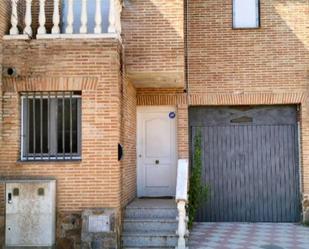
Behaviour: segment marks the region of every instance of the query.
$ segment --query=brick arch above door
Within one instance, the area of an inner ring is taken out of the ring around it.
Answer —
[[[206,93],[202,94],[188,94],[176,92],[167,93],[163,89],[162,92],[158,91],[154,93],[138,91],[137,96],[137,105],[179,105],[177,104],[186,105],[262,105],[285,104],[295,104],[306,103],[308,96],[308,92],[300,92],[280,93],[258,92],[235,94]]]

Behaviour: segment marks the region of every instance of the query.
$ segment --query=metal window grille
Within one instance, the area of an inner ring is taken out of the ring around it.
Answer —
[[[81,158],[81,96],[80,92],[26,92],[21,95],[22,114],[21,127],[21,160],[75,160]]]

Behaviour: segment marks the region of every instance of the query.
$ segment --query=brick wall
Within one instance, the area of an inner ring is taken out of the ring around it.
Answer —
[[[44,78],[53,77],[57,83],[57,77],[84,77],[96,77],[98,81],[95,90],[87,90],[82,92],[82,163],[18,163],[19,155],[19,129],[20,125],[19,116],[19,97],[17,92],[5,92],[3,101],[4,107],[4,114],[2,137],[5,145],[6,156],[1,158],[1,175],[11,175],[15,176],[22,175],[45,175],[56,176],[58,180],[58,210],[75,211],[91,206],[117,207],[119,203],[119,165],[117,161],[117,144],[119,140],[120,123],[119,106],[119,49],[116,41],[92,41],[68,40],[38,41],[34,40],[29,43],[21,41],[7,41],[4,45],[4,66],[15,66],[20,76],[29,77],[42,77],[43,82]]]
[[[57,178],[57,213],[78,213],[84,208],[107,207],[120,208],[121,189],[120,182],[121,175],[120,164],[117,159],[117,145],[120,141],[120,89],[121,83],[120,70],[120,46],[117,40],[112,39],[94,40],[33,40],[29,42],[21,41],[4,41],[4,66],[16,67],[19,77],[14,79],[4,78],[5,87],[3,98],[3,118],[1,136],[5,146],[1,146],[0,157],[0,175],[7,177],[17,177],[49,176]],[[20,153],[20,103],[19,94],[16,89],[34,89],[39,90],[82,90],[82,162],[46,162],[26,163],[18,162]]]
[[[136,0],[125,1],[125,6],[123,10],[122,17],[123,41],[124,39],[126,59],[125,59],[128,75],[133,80],[136,86],[140,84],[149,86],[166,85],[174,84],[183,85],[184,59],[183,17],[183,0],[146,0],[142,1]]]
[[[121,162],[122,172],[121,184],[122,204],[123,207],[127,205],[130,201],[136,197],[136,104],[136,90],[130,81],[125,78],[123,82],[122,97],[122,102],[121,121],[122,127],[121,138],[121,142],[123,146],[124,151],[123,158]]]
[[[189,2],[189,54],[190,94],[201,93],[213,94],[224,93],[269,92],[298,92],[307,90],[308,50],[309,43],[308,36],[308,0],[283,0],[261,1],[261,29],[232,30],[232,0],[211,0],[207,1],[195,0]]]

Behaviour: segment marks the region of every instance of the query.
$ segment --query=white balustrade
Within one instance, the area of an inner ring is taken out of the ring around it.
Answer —
[[[39,23],[38,34],[46,34],[46,30],[45,25],[46,21],[45,8],[45,1],[47,0],[40,0],[39,18]]]
[[[176,196],[176,200],[178,212],[178,229],[176,233],[177,233],[178,237],[177,249],[186,249],[186,240],[185,238],[188,233],[187,228],[187,223],[188,221],[186,213],[186,205],[188,201],[188,191],[189,169],[189,164],[187,159],[180,159],[179,161],[178,159],[177,175]]]
[[[10,35],[18,35],[19,33],[17,26],[18,24],[18,19],[17,8],[18,0],[11,0],[12,9],[11,18],[11,24]]]
[[[53,20],[52,34],[59,34],[60,32],[60,26],[59,28],[60,21],[59,4],[59,0],[54,0],[53,18]]]
[[[88,19],[87,10],[87,0],[82,0],[82,4],[81,17],[81,22],[80,33],[82,34],[86,34],[87,32],[87,23]]]
[[[121,1],[117,0],[116,3],[116,29],[117,33],[119,33],[120,35],[121,31],[121,17],[122,9],[122,5]]]
[[[103,33],[102,20],[103,20],[102,13],[102,0],[90,0],[95,2],[95,9],[91,16],[94,20],[89,21],[88,12],[88,0],[75,1],[73,0],[66,0],[67,6],[66,17],[66,26],[64,29],[65,34],[61,34],[60,25],[61,16],[60,15],[60,0],[53,0],[53,13],[52,18],[53,24],[51,28],[50,34],[47,34],[46,20],[51,17],[46,17],[46,0],[39,0],[39,6],[38,21],[39,25],[37,31],[38,38],[77,37],[85,38],[90,37],[119,37],[121,30],[121,22],[122,0],[110,0],[108,16],[108,23],[104,24],[107,26],[107,32]],[[15,0],[11,0],[11,27],[7,39],[18,39],[23,39],[32,38],[33,34],[32,25],[32,21],[33,17],[31,12],[33,0],[25,0],[26,6],[24,20],[25,26],[23,30],[23,35],[21,35],[18,29],[19,20],[18,13],[18,4],[23,1]],[[81,6],[79,34],[73,34],[75,30],[76,24],[74,21],[75,15],[76,4],[81,4]],[[94,27],[88,30],[88,22],[94,23]]]
[[[23,32],[24,34],[30,36],[28,37],[32,37],[32,32],[33,34],[31,25],[32,23],[32,15],[31,10],[32,0],[26,0],[26,4],[25,21],[25,27]]]
[[[68,0],[68,6],[67,21],[66,34],[72,34],[73,32],[74,15],[73,8],[73,0]]]
[[[95,24],[94,33],[97,34],[101,34],[102,32],[102,24],[101,7],[101,0],[96,0],[96,5],[95,20]]]

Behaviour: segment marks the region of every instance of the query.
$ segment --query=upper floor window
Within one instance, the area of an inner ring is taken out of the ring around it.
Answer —
[[[69,160],[80,159],[81,153],[81,96],[79,92],[34,92],[22,94],[22,98],[21,102],[22,106],[22,123],[21,156],[21,160]]]
[[[233,0],[233,28],[256,28],[260,27],[260,7],[259,0]]]

